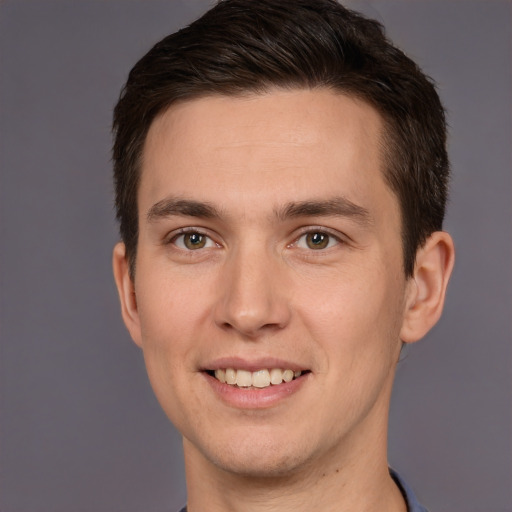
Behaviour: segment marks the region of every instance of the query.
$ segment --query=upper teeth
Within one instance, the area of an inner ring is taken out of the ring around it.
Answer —
[[[271,385],[277,385],[283,382],[288,382],[301,375],[302,371],[295,371],[288,369],[285,370],[276,368],[270,369],[262,369],[254,372],[238,369],[229,368],[225,369],[219,369],[215,370],[215,376],[220,382],[241,387],[252,387],[263,388]]]

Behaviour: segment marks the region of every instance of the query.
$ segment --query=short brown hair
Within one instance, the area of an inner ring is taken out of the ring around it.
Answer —
[[[388,40],[380,24],[342,6],[333,0],[222,0],[195,22],[157,43],[132,69],[114,111],[114,139],[113,153],[117,216],[133,277],[138,235],[137,195],[143,147],[150,126],[157,115],[176,102],[214,94],[235,96],[247,92],[262,93],[272,88],[328,88],[358,97],[373,106],[381,115],[385,124],[385,179],[397,197],[401,208],[404,269],[406,276],[412,275],[417,250],[431,233],[441,229],[445,211],[449,165],[446,149],[446,126],[444,110],[433,83],[414,62]]]

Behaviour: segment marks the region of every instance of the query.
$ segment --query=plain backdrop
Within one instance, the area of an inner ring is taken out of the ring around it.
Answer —
[[[114,0],[105,1],[4,0],[0,5],[0,512],[173,512],[186,501],[180,437],[163,415],[149,387],[141,355],[122,325],[111,270],[111,249],[118,238],[113,209],[110,154],[112,109],[131,66],[159,39],[189,22],[208,7],[206,1]],[[457,261],[443,319],[426,338],[408,349],[399,365],[391,411],[389,462],[403,474],[432,512],[512,512],[512,354],[511,133],[512,107],[511,2],[502,1],[396,1],[378,0],[348,4],[384,22],[391,38],[435,78],[448,111],[453,184],[446,226],[456,239]]]

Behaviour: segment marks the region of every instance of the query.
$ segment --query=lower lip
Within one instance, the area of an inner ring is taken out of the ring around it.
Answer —
[[[297,392],[305,383],[311,373],[307,373],[287,383],[283,383],[278,385],[273,385],[263,388],[242,388],[235,386],[222,383],[212,376],[204,372],[203,374],[214,392],[227,404],[233,407],[243,409],[262,409],[271,407],[277,405],[291,395]]]

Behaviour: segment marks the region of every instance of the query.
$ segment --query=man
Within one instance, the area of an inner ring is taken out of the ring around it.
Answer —
[[[403,343],[418,341],[439,319],[454,258],[453,240],[442,230],[448,174],[444,112],[434,87],[416,65],[386,39],[379,24],[345,9],[332,0],[224,0],[190,26],[164,39],[134,66],[114,112],[114,156],[117,210],[123,241],[115,246],[113,261],[124,321],[135,343],[142,348],[151,384],[166,414],[183,435],[189,512],[228,510],[424,511],[400,476],[388,468],[386,448],[388,410],[395,369]]]

